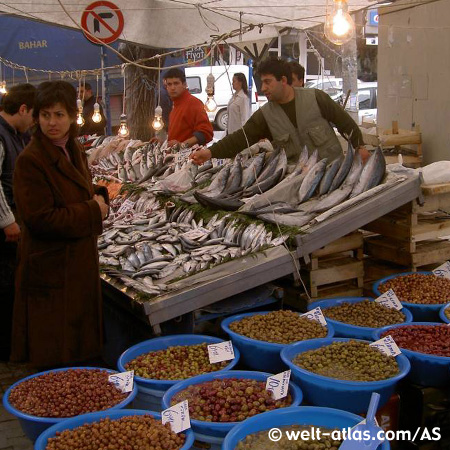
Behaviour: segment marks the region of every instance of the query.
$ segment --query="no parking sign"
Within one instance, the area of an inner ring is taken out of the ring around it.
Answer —
[[[82,15],[81,22],[82,29],[85,31],[85,37],[92,42],[98,44],[101,42],[106,44],[110,44],[119,38],[123,30],[124,24],[124,18],[120,9],[114,4],[108,1],[97,1],[87,6]],[[92,39],[93,35],[96,39]]]

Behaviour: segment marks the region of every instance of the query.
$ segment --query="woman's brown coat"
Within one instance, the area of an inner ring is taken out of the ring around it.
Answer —
[[[97,236],[102,233],[102,221],[100,207],[93,198],[94,190],[85,155],[78,143],[71,138],[67,144],[72,163],[69,162],[62,150],[54,145],[39,130],[16,161],[14,177],[14,193],[19,216],[23,222],[22,233],[19,248],[19,264],[16,277],[16,293],[13,324],[12,361],[29,361],[36,366],[51,366],[80,361],[98,356],[101,350],[101,292],[98,261]]]

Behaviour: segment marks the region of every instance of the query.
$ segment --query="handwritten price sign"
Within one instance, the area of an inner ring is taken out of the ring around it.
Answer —
[[[212,364],[233,359],[235,358],[233,346],[231,341],[225,341],[220,343],[208,345],[208,352],[210,363]]]
[[[121,373],[109,375],[108,381],[112,383],[123,393],[131,392],[133,390],[134,376],[134,370]]]
[[[450,262],[448,261],[445,262],[445,263],[433,270],[434,275],[445,278],[450,278]]]
[[[305,317],[311,320],[313,320],[317,321],[323,326],[327,326],[326,320],[322,312],[320,307],[316,307],[316,308],[306,313],[301,315],[300,317]]]
[[[370,344],[371,347],[375,347],[383,353],[389,356],[394,356],[394,357],[402,353],[401,352],[401,351],[396,344],[393,338],[389,335],[381,339]]]
[[[386,307],[398,310],[401,310],[403,307],[401,303],[395,293],[392,289],[389,289],[389,290],[377,298],[376,297],[375,302],[379,303]]]
[[[289,370],[267,378],[266,386],[266,390],[272,392],[272,395],[275,400],[278,400],[287,396],[288,394],[289,383],[291,371]]]
[[[162,420],[162,424],[169,422],[172,430],[175,433],[179,433],[191,427],[190,420],[188,402],[189,401],[185,400],[161,412]]]

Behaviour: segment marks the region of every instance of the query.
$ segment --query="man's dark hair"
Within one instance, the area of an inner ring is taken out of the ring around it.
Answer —
[[[33,117],[37,122],[39,118],[40,109],[51,107],[58,103],[62,104],[65,108],[70,118],[74,120],[74,122],[70,128],[69,134],[72,138],[77,136],[77,126],[75,120],[78,112],[77,105],[77,96],[76,89],[68,82],[60,80],[61,81],[48,81],[41,83],[38,87],[33,108]]]
[[[304,79],[305,75],[305,69],[302,65],[295,61],[288,62],[291,69],[291,72],[295,74],[296,75],[298,80]]]
[[[84,83],[85,90],[92,90],[92,88],[91,84],[86,82],[87,83]]]
[[[34,103],[36,92],[36,88],[30,84],[26,83],[24,84],[19,84],[14,86],[9,89],[7,94],[5,94],[2,98],[1,106],[4,112],[10,115],[17,114],[22,104],[25,104],[28,111],[32,108]]]
[[[265,74],[266,75],[270,74],[274,76],[276,80],[280,81],[282,76],[285,76],[289,85],[292,84],[292,72],[290,66],[288,62],[280,58],[274,57],[269,57],[261,62],[258,66],[257,72],[260,77]]]
[[[185,83],[186,81],[185,73],[181,69],[175,68],[171,68],[173,69],[170,69],[164,73],[163,78],[165,80],[169,78],[176,78],[180,79],[182,83]]]

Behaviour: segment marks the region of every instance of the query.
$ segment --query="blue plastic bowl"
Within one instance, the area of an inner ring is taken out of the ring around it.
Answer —
[[[327,322],[331,324],[334,329],[336,337],[346,337],[359,339],[372,340],[373,333],[377,328],[357,326],[334,320],[330,318],[326,317]],[[357,303],[366,300],[374,301],[374,299],[369,297],[338,297],[336,298],[324,299],[312,303],[308,306],[308,310],[311,310],[317,307],[321,307],[322,310],[345,303]],[[405,316],[405,323],[409,323],[412,322],[412,313],[407,309],[403,307],[401,311]]]
[[[65,371],[75,369],[98,369],[106,371],[110,373],[117,373],[116,371],[104,368],[90,367],[70,367],[50,370],[34,374],[22,379],[10,386],[3,396],[3,405],[7,411],[17,417],[26,436],[34,442],[41,433],[48,428],[63,421],[68,420],[68,418],[38,417],[23,413],[10,404],[8,399],[11,392],[16,386],[25,381],[45,374],[51,372]],[[134,385],[133,389],[126,398],[126,399],[109,409],[104,411],[110,411],[124,408],[133,401],[137,393],[137,387]]]
[[[445,310],[448,308],[450,308],[450,303],[447,304],[442,306],[440,310],[439,315],[441,319],[444,323],[450,323],[450,319],[445,315]]]
[[[36,441],[34,446],[34,450],[45,450],[48,439],[54,437],[57,432],[76,428],[84,424],[96,422],[104,418],[108,417],[112,419],[120,419],[121,417],[150,414],[155,418],[161,420],[161,414],[142,410],[129,409],[127,410],[123,410],[103,411],[81,415],[73,418],[67,419],[60,423],[54,425],[42,433]],[[194,442],[194,436],[192,430],[188,429],[183,432],[186,436],[185,444],[179,450],[187,450],[191,448]]]
[[[407,357],[399,354],[396,359],[401,373],[386,380],[367,382],[340,380],[316,374],[298,367],[291,361],[300,353],[329,345],[334,342],[349,341],[349,338],[325,338],[296,343],[289,346],[281,352],[281,358],[291,369],[291,374],[294,380],[301,388],[307,401],[316,406],[323,406],[340,409],[356,413],[366,413],[368,408],[372,392],[378,392],[380,396],[380,407],[386,403],[394,391],[396,383],[401,379],[406,376],[410,369],[410,364]]]
[[[250,418],[236,425],[227,435],[222,446],[222,450],[234,450],[240,441],[242,441],[247,435],[276,427],[278,428],[293,425],[311,425],[316,427],[331,428],[343,428],[352,427],[362,421],[362,417],[349,412],[336,409],[320,407],[300,406],[280,409],[264,413]],[[390,444],[386,440],[383,444],[379,445],[377,450],[390,450]]]
[[[166,336],[148,340],[135,345],[126,350],[120,357],[118,361],[118,369],[122,372],[127,370],[125,367],[128,362],[145,353],[166,349],[172,346],[185,346],[205,343],[209,344],[221,342],[224,340],[219,338],[205,335],[183,334],[179,335]],[[146,378],[135,375],[134,378],[138,388],[138,395],[135,401],[134,405],[140,408],[159,412],[162,410],[161,405],[161,400],[166,390],[183,380],[159,380]],[[226,367],[220,370],[230,370],[238,363],[240,355],[239,350],[234,348],[235,357]]]
[[[239,321],[246,317],[257,315],[264,315],[270,313],[268,312],[254,312],[241,314],[229,317],[223,320],[221,324],[222,329],[230,336],[234,346],[240,350],[241,354],[241,361],[247,366],[253,369],[267,372],[278,373],[288,369],[280,357],[280,352],[290,344],[282,344],[267,342],[246,337],[231,330],[229,326],[232,322]],[[333,326],[328,323],[328,332],[327,337],[333,337],[334,333]]]
[[[405,302],[401,302],[403,306],[409,309],[413,316],[413,321],[419,321],[436,322],[438,319],[439,311],[443,304],[420,304]],[[433,275],[433,272],[423,271],[419,271],[417,272],[407,272],[395,274],[381,279],[377,281],[373,284],[373,291],[378,297],[382,294],[379,290],[379,285],[382,284],[388,280],[402,276],[413,274],[422,274]]]
[[[447,386],[449,382],[450,357],[431,355],[410,350],[400,347],[401,351],[409,360],[411,364],[411,369],[407,378],[412,382],[424,386],[432,386],[434,387]],[[435,326],[433,325],[446,326],[442,323],[422,322],[414,322],[410,324],[399,324],[391,326],[387,326],[375,331],[373,335],[373,339],[378,340],[383,333],[394,328],[398,328],[402,326],[412,326],[416,325]]]
[[[234,378],[243,379],[252,379],[260,381],[264,381],[273,374],[268,373],[248,371],[221,371],[223,372],[210,373],[191,378],[183,381],[170,388],[165,394],[162,401],[164,410],[170,407],[172,397],[177,393],[195,384],[199,384],[218,379]],[[225,423],[219,422],[207,422],[190,418],[191,425],[195,435],[196,439],[202,442],[209,442],[218,443],[218,438],[223,439],[226,435],[234,426],[241,422],[229,422]],[[301,403],[303,396],[301,391],[294,383],[290,382],[289,391],[292,397],[292,406],[297,406]]]

